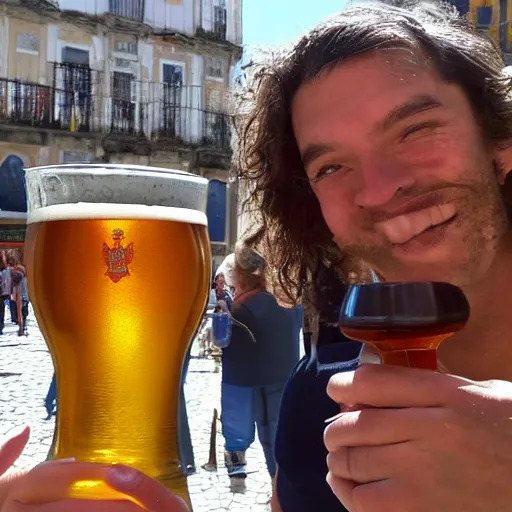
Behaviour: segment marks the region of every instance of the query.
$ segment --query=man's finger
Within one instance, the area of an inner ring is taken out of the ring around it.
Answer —
[[[411,462],[411,443],[403,443],[394,445],[365,447],[343,447],[334,452],[329,453],[327,459],[327,463],[330,473],[338,478],[355,482],[358,484],[365,484],[384,480],[392,478],[399,472],[408,471],[408,467],[417,462]]]
[[[18,477],[12,484],[9,494],[9,500],[24,503],[46,503],[60,500],[69,496],[70,491],[75,483],[83,481],[94,482],[102,482],[109,466],[91,463],[81,463],[67,460],[55,460],[38,465],[28,473]]]
[[[4,474],[15,462],[18,459],[26,445],[30,436],[30,429],[27,425],[16,432],[0,446],[0,475]]]
[[[462,387],[475,385],[476,383],[467,379],[424,370],[386,365],[375,365],[371,364],[362,366],[353,372],[345,372],[336,374],[330,379],[327,390],[328,395],[336,402],[342,404],[361,404],[376,407],[440,407],[447,404],[453,392]]]
[[[107,470],[105,482],[116,490],[130,496],[142,504],[152,512],[188,512],[188,508],[183,500],[170,492],[161,484],[155,480],[132,468],[121,465],[115,465]]]
[[[351,512],[366,512],[370,511],[389,512],[401,512],[413,510],[408,503],[403,503],[398,500],[397,496],[401,489],[391,480],[384,480],[367,484],[357,484],[353,482],[335,477],[332,473],[328,473],[327,481],[333,492],[344,506]]]
[[[71,490],[76,497],[76,482],[88,482],[97,485],[101,496],[110,492],[110,501],[104,506],[121,507],[119,503],[113,502],[125,498],[141,505],[151,512],[188,512],[187,507],[181,499],[175,496],[162,485],[137,470],[120,465],[108,465],[55,460],[38,466],[28,473],[17,479],[11,487],[8,497],[9,502],[15,502],[29,504],[40,504],[60,501],[69,496]],[[88,487],[85,491],[84,499],[94,494],[94,490]],[[126,503],[120,510],[135,510]],[[102,510],[95,505],[94,510]]]
[[[28,504],[17,502],[13,502],[9,503],[8,512],[42,512],[141,512],[141,508],[133,503],[126,501],[106,501],[65,499],[59,501],[40,504]]]
[[[337,477],[329,472],[327,476],[327,482],[333,492],[338,499],[347,510],[351,512],[360,512],[354,507],[353,496],[353,491],[357,484],[349,480],[345,480]]]
[[[429,406],[428,408],[404,408],[396,409],[366,408],[361,410],[341,413],[326,428],[324,434],[324,441],[328,451],[334,451],[343,446],[349,447],[354,446],[374,446],[395,444],[418,439],[426,432],[432,432],[447,424],[448,409]]]

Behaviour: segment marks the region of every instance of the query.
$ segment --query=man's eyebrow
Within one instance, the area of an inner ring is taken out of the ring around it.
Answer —
[[[322,156],[327,153],[334,151],[334,147],[328,144],[316,144],[314,143],[307,146],[301,156],[304,168],[307,169],[308,165],[316,159]]]
[[[429,95],[417,95],[392,109],[382,120],[378,122],[374,132],[383,132],[389,129],[397,123],[422,112],[443,106],[440,101]],[[314,160],[330,152],[335,151],[335,147],[329,144],[313,143],[306,147],[301,156],[303,164],[306,169]]]
[[[378,122],[375,132],[385,132],[397,123],[422,112],[443,106],[440,101],[429,95],[419,95],[410,99],[394,108],[386,115],[384,119]]]

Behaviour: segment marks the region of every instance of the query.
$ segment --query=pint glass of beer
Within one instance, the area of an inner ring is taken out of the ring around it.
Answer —
[[[164,169],[107,165],[59,165],[27,169],[28,221],[26,257],[30,296],[39,325],[52,355],[57,375],[58,407],[55,433],[50,457],[102,463],[123,463],[134,467],[159,481],[190,504],[184,476],[180,470],[177,439],[177,410],[183,359],[206,307],[211,271],[210,252],[206,218],[207,180],[192,174]],[[101,482],[77,482],[70,492],[71,497],[120,499]]]

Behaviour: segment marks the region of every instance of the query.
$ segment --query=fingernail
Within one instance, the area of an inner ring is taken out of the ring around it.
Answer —
[[[52,466],[56,465],[69,463],[76,462],[76,458],[63,458],[59,459],[54,459],[45,461],[37,465],[40,466],[47,466],[52,465]]]
[[[56,464],[62,464],[67,463],[76,462],[76,459],[72,457],[71,458],[67,458],[55,459],[47,462],[47,463]]]
[[[329,418],[325,420],[325,423],[331,423],[336,420],[343,416],[344,414],[344,412],[341,412],[336,415]]]
[[[21,436],[21,435],[25,433],[29,427],[28,425],[21,425],[10,430],[5,438],[6,440],[10,439]]]
[[[136,470],[126,466],[115,465],[107,471],[106,476],[107,483],[121,491],[129,491],[134,489],[140,485],[143,475]]]

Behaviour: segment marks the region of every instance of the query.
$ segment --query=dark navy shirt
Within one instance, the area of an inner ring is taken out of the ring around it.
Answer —
[[[326,390],[330,377],[336,373],[357,369],[362,344],[341,339],[342,342],[323,344],[312,348],[311,355],[302,359],[296,367],[289,380],[283,395],[276,439],[276,458],[278,466],[277,495],[283,512],[347,512],[335,496],[326,482],[327,468],[326,462],[327,452],[323,440],[323,434],[326,426],[325,420],[339,413],[341,408],[328,397]]]
[[[267,292],[259,292],[240,304],[234,304],[232,310],[233,318],[245,325],[254,335],[254,340],[250,335],[247,330],[233,323],[230,345],[222,351],[222,379],[224,383],[239,386],[249,387],[279,384],[285,385],[299,358],[299,343],[297,329],[297,315],[295,309],[287,309],[280,306],[273,295]]]

